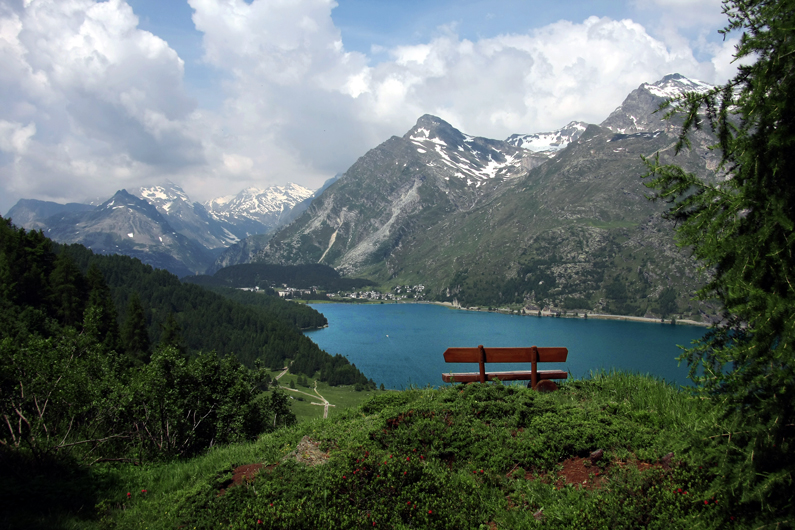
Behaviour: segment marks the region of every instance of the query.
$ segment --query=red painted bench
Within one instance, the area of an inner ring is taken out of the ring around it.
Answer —
[[[498,379],[502,381],[525,380],[529,381],[528,387],[539,390],[545,391],[558,389],[552,379],[564,379],[568,378],[568,373],[561,370],[538,370],[536,364],[546,362],[566,362],[569,349],[560,347],[520,347],[486,348],[481,345],[475,348],[448,348],[444,353],[445,363],[479,363],[479,372],[457,373],[446,373],[442,375],[443,381],[450,383],[459,382],[463,383],[478,382],[485,383],[486,381]],[[486,372],[485,363],[522,363],[527,362],[531,364],[531,371],[518,371]]]

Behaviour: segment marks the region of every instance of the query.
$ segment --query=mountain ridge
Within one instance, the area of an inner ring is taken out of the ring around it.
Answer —
[[[670,228],[660,217],[661,207],[648,201],[640,177],[645,171],[641,158],[659,152],[663,160],[672,159],[678,128],[655,113],[665,95],[707,85],[673,74],[653,83],[642,83],[599,125],[576,123],[570,129],[575,135],[536,135],[552,146],[551,139],[561,138],[553,151],[531,151],[507,142],[471,137],[435,116],[423,115],[405,135],[392,137],[365,154],[296,221],[276,233],[256,260],[281,264],[316,263],[330,264],[345,274],[367,277],[384,285],[421,283],[429,286],[432,298],[460,305],[509,305],[515,307],[594,309],[623,314],[655,315],[662,312],[660,298],[666,288],[676,290],[676,310],[699,318],[714,310],[711,306],[690,301],[701,280],[692,259],[675,246]],[[715,142],[707,131],[696,137],[693,150],[677,157],[677,163],[712,179],[708,145]],[[545,159],[536,165],[525,161],[541,155]],[[521,135],[508,137],[518,143]]]

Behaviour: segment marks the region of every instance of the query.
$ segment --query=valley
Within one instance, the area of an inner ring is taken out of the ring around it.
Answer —
[[[642,176],[648,171],[642,159],[659,153],[662,162],[672,161],[679,123],[666,121],[655,111],[664,100],[689,90],[704,91],[709,86],[673,73],[656,82],[641,84],[599,125],[575,121],[553,132],[511,135],[504,141],[470,136],[437,117],[424,114],[403,137],[392,137],[359,158],[350,168],[314,191],[292,184],[265,189],[253,188],[198,204],[174,183],[120,192],[99,206],[22,201],[8,213],[29,228],[41,230],[58,242],[84,244],[98,253],[123,253],[197,282],[230,266],[247,264],[298,265],[321,264],[335,268],[343,277],[363,279],[373,286],[369,298],[385,297],[403,285],[423,285],[419,298],[466,307],[502,308],[509,311],[585,312],[712,322],[719,307],[709,300],[694,301],[694,293],[708,278],[687,252],[675,245],[671,223],[662,219],[663,205],[650,202]],[[707,148],[717,140],[704,130],[695,132],[693,149],[678,154],[675,162],[706,179],[715,180],[716,155]],[[350,289],[339,296],[348,297],[358,290]]]

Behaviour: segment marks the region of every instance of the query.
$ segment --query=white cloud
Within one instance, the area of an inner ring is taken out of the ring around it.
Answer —
[[[229,194],[251,185],[283,184],[289,180],[314,187],[390,136],[405,133],[422,113],[436,114],[470,134],[501,138],[517,132],[538,132],[557,128],[575,119],[599,123],[635,87],[674,71],[709,82],[724,81],[731,73],[732,43],[689,42],[674,29],[668,37],[652,35],[638,22],[592,17],[582,21],[562,21],[522,34],[509,34],[472,41],[458,37],[453,24],[439,29],[436,39],[416,45],[374,50],[384,60],[372,65],[364,54],[347,52],[331,17],[333,0],[254,1],[232,0],[189,0],[195,26],[202,33],[205,59],[223,78],[223,104],[216,110],[198,109],[183,90],[184,63],[164,40],[138,28],[138,19],[123,0],[33,0],[15,8],[0,5],[0,174],[7,196],[75,200],[166,177],[180,183],[196,200]],[[700,24],[712,23],[713,1],[683,6],[684,0],[637,0],[638,8],[655,7],[668,14],[682,8],[705,14]],[[694,57],[695,46],[707,59]]]
[[[14,123],[3,120],[0,120],[0,150],[16,154],[21,154],[25,152],[31,138],[36,132],[36,128],[35,123],[30,123],[24,127],[21,123]]]
[[[201,145],[184,130],[184,121],[196,106],[183,91],[183,62],[162,39],[137,28],[138,21],[128,4],[118,0],[96,3],[91,0],[31,0],[21,5],[0,5],[0,96],[4,102],[0,115],[4,124],[30,123],[25,128],[25,152],[12,163],[5,158],[0,170],[6,190],[23,196],[80,198],[90,194],[111,192],[151,175],[201,162]]]

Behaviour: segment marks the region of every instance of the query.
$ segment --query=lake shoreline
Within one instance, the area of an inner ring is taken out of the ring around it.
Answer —
[[[635,316],[592,313],[588,313],[586,318],[583,313],[560,315],[558,316],[556,312],[546,311],[541,311],[541,317],[564,318],[594,319],[653,323],[670,325],[672,322],[669,318],[667,321],[655,318],[639,317]],[[437,302],[402,302],[405,303],[427,303],[441,305],[449,308],[468,311],[489,312],[504,314],[512,314],[520,316],[534,316],[538,317],[537,313],[513,313],[508,311],[497,309],[489,310],[476,307],[470,308],[466,308],[455,305],[449,302]],[[686,325],[704,327],[710,327],[709,323],[702,322],[686,319],[677,319],[674,325]]]
[[[537,317],[537,313],[517,313],[501,309],[494,309],[490,310],[477,307],[466,308],[449,302],[397,300],[385,301],[370,300],[352,301],[324,300],[320,301],[309,301],[304,303],[314,304],[337,303],[363,305],[398,304],[429,304],[440,305],[448,308],[467,311],[496,313],[510,315]],[[570,313],[557,315],[557,312],[541,311],[541,317],[592,319],[623,321],[672,325],[671,319],[663,320],[655,318],[595,313],[588,313],[586,318],[585,313]],[[675,325],[684,325],[709,328],[710,323],[684,319],[676,319]]]

